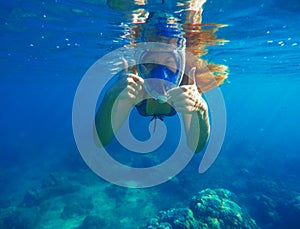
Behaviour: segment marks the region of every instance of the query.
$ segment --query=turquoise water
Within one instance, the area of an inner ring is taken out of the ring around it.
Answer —
[[[206,173],[200,175],[197,170],[203,154],[196,154],[187,167],[174,178],[162,185],[145,189],[129,189],[113,185],[95,175],[84,163],[76,146],[72,130],[72,106],[75,93],[81,79],[90,66],[102,56],[124,45],[127,41],[121,38],[124,33],[124,23],[127,19],[125,15],[95,1],[30,1],[2,2],[0,10],[1,77],[0,90],[2,111],[0,115],[0,135],[1,163],[0,228],[137,228],[145,226],[161,210],[189,207],[192,197],[202,190],[222,188],[234,193],[238,203],[261,228],[300,228],[300,185],[299,180],[300,164],[299,117],[300,113],[299,96],[300,45],[299,2],[295,0],[285,1],[281,0],[231,1],[208,1],[204,7],[203,21],[230,25],[218,31],[218,36],[231,40],[222,46],[210,47],[205,59],[230,66],[230,76],[221,88],[225,102],[227,115],[227,126],[225,138],[218,159]],[[119,153],[115,156],[127,163],[131,158]],[[168,155],[168,145],[160,150],[166,154],[161,157]],[[141,126],[147,128],[148,118]],[[138,165],[145,163],[154,163],[150,161],[140,161]]]

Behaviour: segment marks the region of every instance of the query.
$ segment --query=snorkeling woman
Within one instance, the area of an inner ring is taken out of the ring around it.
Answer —
[[[114,136],[114,130],[117,131],[125,121],[134,105],[142,116],[152,116],[161,119],[165,116],[171,116],[180,113],[184,123],[187,142],[188,146],[195,152],[200,152],[205,146],[210,134],[210,127],[208,107],[206,101],[202,98],[202,93],[212,88],[221,84],[227,76],[226,67],[221,65],[206,64],[206,62],[200,59],[191,58],[185,53],[189,52],[197,56],[203,55],[205,44],[194,38],[210,36],[211,41],[213,32],[204,34],[200,29],[202,7],[204,0],[194,0],[190,1],[186,1],[184,14],[183,32],[178,22],[173,16],[168,13],[162,12],[144,12],[143,16],[146,23],[140,25],[134,26],[132,30],[132,37],[136,42],[139,38],[144,42],[159,42],[157,47],[153,46],[142,49],[136,58],[137,64],[132,68],[128,68],[128,60],[123,58],[125,69],[120,75],[117,80],[106,92],[95,117],[96,130],[102,146],[108,145]],[[117,7],[121,0],[111,0],[108,5]],[[136,1],[141,5],[145,1]],[[135,16],[135,20],[139,21]]]

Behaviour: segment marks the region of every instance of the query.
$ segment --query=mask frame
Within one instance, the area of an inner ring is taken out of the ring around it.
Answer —
[[[176,46],[172,44],[151,42],[146,42],[145,47],[138,47],[135,52],[136,66],[137,71],[140,77],[146,79],[144,85],[144,89],[149,95],[160,103],[164,103],[168,101],[169,97],[167,91],[175,87],[177,87],[181,84],[185,70],[185,50],[184,46]],[[165,59],[168,55],[170,59],[172,57],[174,61],[170,63],[166,62]],[[147,61],[147,56],[151,55],[156,57]]]

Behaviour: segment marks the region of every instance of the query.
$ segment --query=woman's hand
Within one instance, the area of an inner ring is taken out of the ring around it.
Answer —
[[[129,73],[127,65],[128,67],[127,60],[123,59],[125,67],[124,73],[123,73],[113,87],[114,87],[114,91],[117,93],[120,93],[118,99],[123,100],[127,100],[135,104],[141,100],[143,95],[144,95],[144,88],[143,90],[144,79],[137,75],[138,74]]]
[[[208,106],[206,102],[198,91],[196,84],[195,76],[195,72],[196,68],[192,68],[189,73],[190,78],[193,79],[193,84],[189,85],[185,85],[175,88],[172,89],[168,91],[168,95],[172,98],[171,99],[172,104],[177,112],[184,113],[200,112],[202,114],[208,111]]]
[[[133,103],[134,103],[140,99],[138,98],[141,98],[144,92],[143,89],[144,80],[139,76],[135,74],[131,73],[126,73],[124,77],[122,77],[118,83],[121,89],[121,93],[119,97],[121,99],[128,99],[133,101]]]

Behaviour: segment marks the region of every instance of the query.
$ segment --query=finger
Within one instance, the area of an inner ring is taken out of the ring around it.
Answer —
[[[187,100],[190,100],[190,96],[189,98],[188,95],[185,93],[179,93],[181,94],[176,94],[176,95],[171,97],[171,101],[174,103]]]
[[[124,72],[128,72],[128,62],[123,56],[122,59],[124,67]]]
[[[196,82],[196,78],[195,75],[196,71],[196,67],[192,67],[194,68],[191,68],[188,74],[189,78],[192,82],[189,84],[194,84],[195,86]]]
[[[127,77],[126,81],[127,79],[127,85],[131,85],[133,87],[137,88],[139,85],[137,82],[136,83],[132,77]]]
[[[120,94],[120,96],[119,94],[120,98],[125,99],[129,99],[127,98],[131,99],[135,99],[136,95],[135,89],[134,91],[133,88],[129,86],[127,86]]]
[[[127,94],[129,98],[133,100],[136,99],[136,95],[134,93],[128,92]]]
[[[173,102],[172,104],[176,107],[181,107],[194,106],[195,102],[193,100],[187,99],[181,99],[183,100],[178,100]]]
[[[139,76],[135,74],[130,73],[130,74],[127,75],[129,76],[136,82],[142,84],[144,84],[144,79]]]
[[[191,92],[196,90],[195,86],[193,85],[183,85],[179,87],[184,91],[182,92]]]
[[[129,85],[127,85],[126,90],[128,92],[135,94],[137,93],[137,91],[133,86]]]
[[[139,92],[143,90],[143,85],[141,83],[137,82],[136,82],[130,77],[128,78],[127,79],[127,85],[129,85],[133,87],[136,91],[137,92]]]

